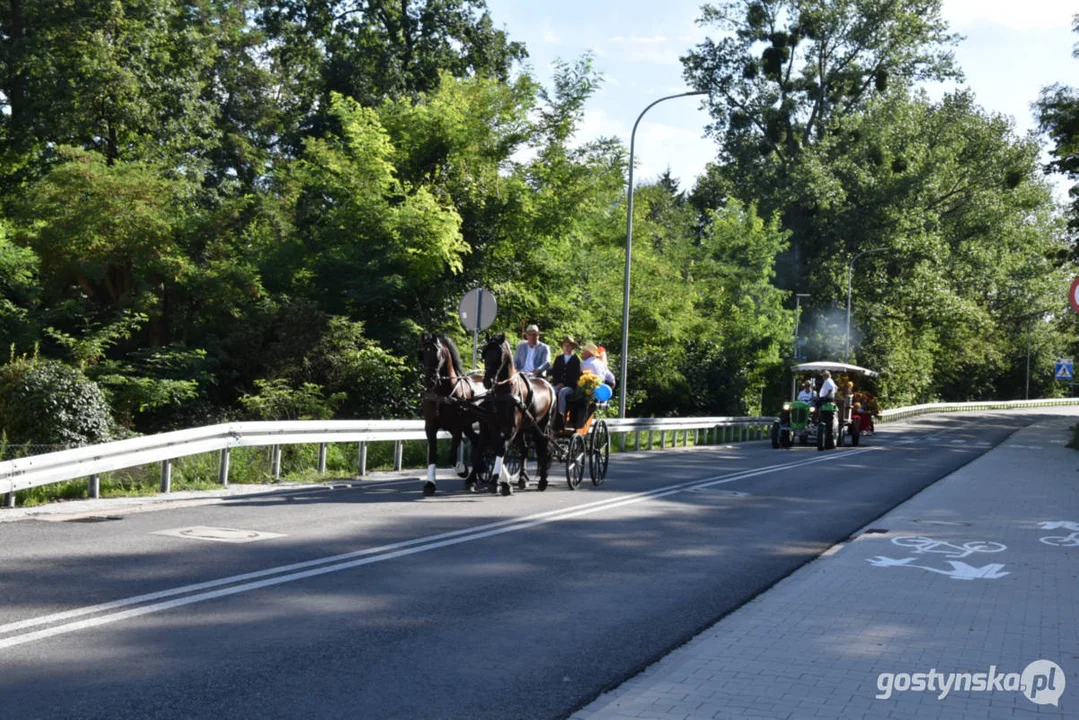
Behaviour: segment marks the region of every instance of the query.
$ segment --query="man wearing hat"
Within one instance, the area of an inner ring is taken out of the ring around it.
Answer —
[[[575,392],[581,373],[581,361],[575,353],[578,346],[577,342],[570,336],[566,336],[561,343],[563,353],[556,358],[552,366],[550,379],[558,394],[558,417],[561,418],[565,416],[567,400]]]
[[[517,370],[528,375],[541,375],[550,367],[550,349],[545,343],[539,342],[539,330],[537,325],[529,324],[525,331],[526,340],[521,341],[517,346],[514,358],[514,365]]]

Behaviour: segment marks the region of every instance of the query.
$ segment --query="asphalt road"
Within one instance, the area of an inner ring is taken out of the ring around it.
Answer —
[[[569,491],[557,466],[547,492],[525,491],[508,498],[464,494],[457,479],[440,475],[440,496],[422,498],[419,481],[357,483],[340,487],[116,514],[110,519],[29,520],[0,524],[0,718],[137,718],[561,718],[619,683],[926,486],[967,463],[1037,417],[1034,411],[936,417],[883,427],[860,448],[818,453],[813,447],[774,451],[766,441],[727,447],[613,455],[606,486]],[[199,526],[279,534],[245,543],[228,543],[160,533]]]

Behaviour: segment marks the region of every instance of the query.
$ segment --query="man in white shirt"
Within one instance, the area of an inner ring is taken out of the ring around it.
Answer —
[[[539,330],[537,325],[532,324],[527,326],[525,333],[526,339],[518,344],[514,357],[514,363],[517,370],[528,375],[541,375],[550,367],[550,349],[545,343],[539,342]]]
[[[819,393],[819,403],[822,404],[826,402],[834,402],[837,385],[831,378],[830,372],[826,370],[822,373],[823,381]]]
[[[798,393],[797,400],[808,403],[808,404],[812,405],[816,397],[816,393],[812,390],[812,382],[809,380],[805,380],[802,386],[802,390]]]

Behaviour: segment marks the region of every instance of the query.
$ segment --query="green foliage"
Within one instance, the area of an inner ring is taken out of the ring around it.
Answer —
[[[245,395],[240,398],[240,403],[249,417],[256,420],[298,420],[327,419],[333,416],[335,407],[345,399],[344,393],[338,393],[325,397],[321,387],[312,383],[304,383],[298,387],[291,387],[285,379],[255,381],[257,391],[256,395]]]
[[[77,370],[56,361],[35,357],[16,359],[0,367],[0,426],[8,441],[16,444],[27,443],[72,446],[98,443],[112,439],[113,423],[104,395],[98,386]]]
[[[1049,151],[1053,159],[1047,169],[1063,174],[1073,181],[1079,181],[1079,89],[1055,84],[1043,89],[1035,106],[1041,132],[1047,135],[1053,144]],[[1070,223],[1073,230],[1079,229],[1079,185],[1073,185],[1071,192]],[[1079,13],[1073,16],[1073,30],[1079,33]],[[1079,58],[1079,44],[1078,42],[1072,56]]]
[[[687,80],[708,92],[719,156],[688,193],[668,174],[635,187],[628,349],[620,346],[625,254],[627,148],[615,138],[576,141],[586,107],[603,82],[591,56],[558,62],[546,88],[518,66],[526,51],[495,26],[482,0],[272,0],[117,0],[111,2],[23,0],[0,7],[0,337],[14,356],[2,372],[12,393],[24,378],[98,408],[103,397],[121,427],[148,433],[233,419],[415,417],[421,391],[414,355],[422,331],[444,332],[469,347],[455,315],[460,296],[477,285],[494,290],[499,302],[498,330],[512,337],[536,321],[550,343],[565,333],[606,346],[614,372],[626,360],[631,414],[733,414],[771,412],[783,389],[792,333],[791,292],[811,292],[800,329],[814,357],[838,358],[844,344],[847,267],[861,250],[884,249],[858,260],[852,282],[852,359],[884,371],[879,392],[887,405],[916,400],[1015,396],[1023,385],[1028,332],[1033,368],[1074,352],[1079,336],[1074,317],[1060,313],[1060,292],[1076,257],[1037,168],[1038,147],[960,92],[935,103],[910,90],[917,82],[958,77],[938,2],[735,0],[703,8],[703,21],[721,32],[685,57]],[[1072,172],[1075,93],[1055,85],[1042,95],[1041,126],[1056,144],[1053,169]],[[310,448],[286,448],[285,465],[299,471],[314,464]],[[255,454],[236,474],[265,479],[269,460]],[[190,462],[192,482],[214,478],[213,457]],[[16,446],[49,440],[42,428],[10,434]],[[1034,394],[1061,392],[1034,372]],[[46,359],[13,359],[37,346]],[[67,411],[58,428],[83,421]]]

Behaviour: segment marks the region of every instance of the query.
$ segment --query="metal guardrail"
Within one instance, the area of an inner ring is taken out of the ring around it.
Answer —
[[[373,442],[395,442],[394,469],[402,469],[402,442],[426,439],[423,420],[386,420],[382,421],[296,421],[227,423],[65,450],[0,462],[0,494],[5,496],[4,506],[13,507],[15,491],[80,478],[90,478],[90,497],[99,497],[99,477],[103,473],[157,463],[161,464],[161,492],[169,492],[171,485],[171,463],[178,458],[219,451],[219,483],[228,486],[230,449],[245,447],[272,447],[271,474],[274,480],[280,479],[281,446],[299,444],[319,444],[318,471],[325,472],[328,443],[358,443],[357,468],[360,477],[366,474],[367,444]],[[694,444],[701,444],[702,431],[704,444],[768,439],[768,429],[776,417],[710,417],[605,419],[611,433],[621,434],[620,448],[626,450],[632,437],[633,450],[652,449],[659,434],[659,448],[666,448],[668,436],[672,447],[679,446],[678,433],[682,433],[682,446],[689,446],[689,433],[693,431]],[[1079,399],[1064,398],[1047,400],[923,404],[881,412],[881,423],[929,413],[1060,405],[1079,405]],[[438,438],[449,438],[448,433],[440,432]]]
[[[1070,406],[1079,405],[1079,398],[1057,398],[1051,399],[1004,401],[980,401],[949,403],[935,403],[918,405],[881,411],[879,422],[885,423],[925,414],[934,413],[1038,407],[1055,406]]]
[[[384,421],[296,421],[227,423],[136,438],[31,456],[0,462],[0,495],[5,495],[4,506],[14,507],[14,492],[73,479],[90,478],[90,497],[98,497],[101,473],[161,463],[161,492],[169,492],[171,488],[171,463],[178,458],[220,451],[219,483],[228,486],[230,449],[245,447],[272,447],[271,474],[274,480],[280,479],[281,445],[316,444],[320,446],[318,471],[325,472],[327,445],[333,443],[358,443],[357,470],[360,477],[366,474],[367,444],[373,442],[395,442],[394,469],[401,470],[404,440],[426,440],[423,420],[388,420]],[[606,419],[610,431],[622,434],[622,446],[625,450],[627,436],[633,435],[635,449],[640,449],[642,436],[646,433],[648,450],[654,448],[654,435],[659,432],[659,447],[666,447],[666,437],[672,436],[672,447],[677,445],[678,433],[682,433],[684,445],[688,445],[690,431],[694,431],[694,444],[699,443],[702,430],[708,443],[763,438],[767,427],[775,418],[713,417],[709,418]],[[439,432],[439,439],[449,438],[449,433]]]

